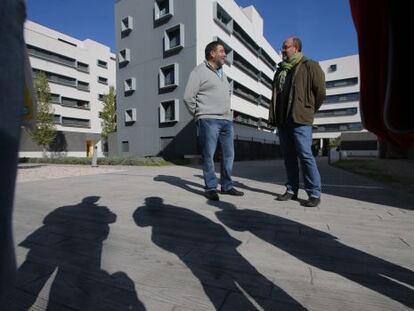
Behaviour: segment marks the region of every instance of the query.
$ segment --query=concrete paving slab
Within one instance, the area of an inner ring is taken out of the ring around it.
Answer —
[[[17,283],[6,299],[6,310],[150,310],[158,311],[173,310],[408,310],[414,307],[414,197],[397,189],[392,189],[383,184],[331,167],[322,159],[319,163],[323,184],[322,204],[317,208],[304,208],[298,201],[278,202],[274,198],[285,191],[283,161],[255,161],[235,163],[234,178],[236,186],[246,193],[244,197],[220,196],[221,202],[208,202],[203,195],[203,183],[200,166],[152,167],[125,167],[114,170],[90,171],[95,174],[74,173],[43,175],[38,181],[32,168],[24,168],[17,186],[14,217],[15,242],[19,267]],[[33,180],[24,179],[23,174],[29,174]],[[306,194],[301,190],[300,199],[306,199]]]

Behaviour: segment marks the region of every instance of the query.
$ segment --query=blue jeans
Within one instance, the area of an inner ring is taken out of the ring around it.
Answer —
[[[215,173],[214,156],[218,141],[220,142],[222,154],[221,159],[221,171],[220,178],[221,190],[227,191],[233,187],[233,183],[231,178],[234,159],[233,125],[232,121],[220,119],[199,119],[197,122],[197,126],[201,151],[202,157],[202,166],[205,185],[205,191],[212,191],[217,189],[217,181]]]
[[[302,170],[305,189],[309,197],[315,197],[319,198],[321,195],[321,181],[319,172],[311,149],[312,141],[312,126],[308,125],[302,125],[294,123],[289,123],[278,127],[279,138],[285,164],[285,168],[287,173],[287,180],[286,187],[288,192],[293,193],[297,193],[299,189],[299,174],[298,157],[300,161]]]

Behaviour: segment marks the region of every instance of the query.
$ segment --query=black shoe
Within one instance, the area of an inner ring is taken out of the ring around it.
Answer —
[[[288,192],[283,193],[285,194],[280,195],[275,199],[279,201],[280,201],[297,200],[298,198],[297,194],[292,193]]]
[[[304,206],[309,207],[317,207],[320,203],[321,202],[320,198],[312,197],[311,196],[308,200],[303,203]]]
[[[221,190],[221,194],[225,194],[235,196],[243,196],[244,194],[243,192],[236,190],[234,187],[230,189],[225,191],[226,190]]]
[[[217,193],[218,192],[214,190],[212,191],[206,191],[205,193],[205,197],[209,200],[215,201],[219,201],[219,197]]]

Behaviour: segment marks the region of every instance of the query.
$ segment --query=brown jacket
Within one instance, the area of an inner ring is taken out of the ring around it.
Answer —
[[[312,125],[314,120],[314,116],[324,101],[326,93],[325,76],[319,64],[314,61],[304,57],[294,69],[289,96],[288,109],[285,111],[291,111],[291,114],[293,122],[306,125]],[[275,74],[273,82],[272,98],[269,110],[269,125],[278,126],[287,122],[289,115],[281,115],[281,106],[277,101],[278,95],[277,84],[277,77],[281,69],[279,67]]]

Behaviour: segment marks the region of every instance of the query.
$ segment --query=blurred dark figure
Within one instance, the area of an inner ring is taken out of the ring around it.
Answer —
[[[350,0],[351,11],[358,36],[360,67],[360,108],[362,121],[365,128],[374,133],[382,140],[386,141],[392,145],[398,145],[403,151],[414,148],[414,123],[412,119],[412,96],[411,92],[412,82],[410,76],[414,69],[414,64],[407,55],[412,51],[414,46],[413,38],[412,11],[400,6],[401,2],[388,0],[369,1],[365,0]]]
[[[79,204],[71,206],[64,206],[58,208],[45,217],[43,226],[27,237],[19,246],[29,249],[25,262],[19,267],[14,290],[6,296],[6,300],[3,304],[2,310],[28,310],[40,296],[41,291],[49,290],[48,299],[43,298],[48,310],[140,310],[145,310],[143,304],[138,300],[133,281],[123,272],[117,272],[112,275],[101,269],[101,261],[103,241],[107,239],[110,230],[108,226],[116,221],[116,215],[106,207],[97,204],[98,196],[85,197]]]
[[[188,209],[172,205],[164,204],[163,199],[158,197],[150,197],[145,200],[145,205],[135,211],[133,217],[137,225],[141,227],[152,226],[152,241],[161,248],[177,255],[199,280],[205,292],[217,310],[231,307],[235,310],[258,310],[243,292],[245,292],[265,310],[304,310],[301,305],[284,291],[261,274],[237,251],[240,241],[230,236],[222,226]]]
[[[24,67],[25,45],[23,37],[23,26],[26,15],[25,10],[25,5],[23,0],[0,0],[0,40],[1,44],[0,55],[0,169],[0,297],[11,283],[16,271],[16,267],[14,247],[12,232],[12,213],[17,165],[20,131],[20,122],[22,114],[24,96]]]

